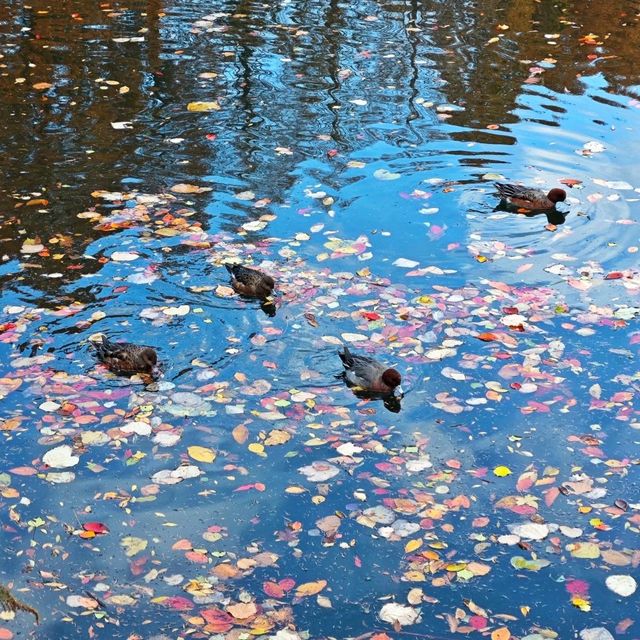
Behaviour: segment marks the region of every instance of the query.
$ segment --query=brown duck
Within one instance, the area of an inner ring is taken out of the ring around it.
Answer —
[[[102,336],[102,341],[94,343],[98,360],[114,373],[122,375],[144,374],[156,376],[159,372],[157,365],[158,360],[156,351],[151,347],[138,345],[124,342],[120,343],[115,343]]]
[[[231,275],[231,285],[235,292],[246,297],[252,297],[262,299],[268,298],[272,293],[276,283],[272,277],[256,269],[245,267],[241,265],[231,264],[225,264],[226,268]]]
[[[557,202],[563,202],[566,198],[566,193],[563,189],[553,188],[546,194],[542,190],[514,184],[496,182],[495,186],[501,198],[506,201],[522,209],[526,209],[530,211],[543,211],[553,209]]]
[[[343,345],[343,351],[338,353],[343,363],[344,369],[344,377],[348,384],[359,387],[370,392],[382,394],[392,394],[398,398],[404,394],[401,386],[401,375],[396,369],[390,368],[376,360],[367,356],[353,355],[347,347]]]

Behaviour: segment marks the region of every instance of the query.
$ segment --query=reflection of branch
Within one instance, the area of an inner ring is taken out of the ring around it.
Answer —
[[[340,55],[339,34],[343,33],[339,30],[340,24],[344,22],[342,18],[341,8],[339,0],[331,0],[329,6],[327,19],[325,25],[325,39],[327,42],[327,56],[329,67],[328,74],[332,81],[332,87],[326,91],[333,101],[327,106],[332,113],[332,138],[336,143],[344,141],[340,133],[340,117],[339,110],[332,107],[340,106],[340,102],[336,95],[341,86],[338,76],[339,69]]]
[[[415,105],[415,101],[419,94],[418,87],[419,71],[416,63],[417,55],[417,43],[416,32],[407,30],[407,23],[417,28],[418,14],[418,5],[417,0],[411,0],[410,18],[404,22],[405,30],[405,34],[410,47],[411,53],[409,58],[409,62],[412,72],[408,83],[411,90],[408,106],[409,112],[406,119],[407,127],[414,131],[411,121],[419,118],[419,113]]]
[[[148,0],[147,15],[147,23],[148,33],[147,37],[148,45],[147,49],[148,53],[148,62],[151,70],[156,70],[160,67],[159,62],[161,48],[160,25],[160,19],[159,14],[162,13],[162,0]]]

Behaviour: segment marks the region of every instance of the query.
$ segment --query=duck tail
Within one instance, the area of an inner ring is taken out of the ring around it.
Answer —
[[[506,199],[510,197],[514,197],[517,196],[516,190],[514,187],[514,185],[505,183],[495,182],[494,185],[497,189],[498,193],[501,197]]]
[[[346,345],[343,345],[343,352],[337,352],[342,361],[345,368],[349,368],[353,366],[354,362],[353,356]]]
[[[235,270],[237,266],[237,265],[230,264],[228,263],[224,263],[224,265],[227,270],[231,275],[235,275]]]

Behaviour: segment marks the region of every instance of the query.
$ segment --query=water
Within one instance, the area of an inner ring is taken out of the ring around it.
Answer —
[[[349,3],[249,2],[45,3],[0,3],[1,333],[3,584],[42,614],[37,632],[27,612],[2,622],[1,637],[238,638],[245,633],[278,637],[492,637],[568,638],[602,626],[615,636],[634,637],[634,596],[614,593],[637,572],[638,498],[638,188],[635,167],[640,119],[636,57],[640,7],[630,2]],[[399,414],[355,395],[339,380],[341,342],[399,368],[406,392]],[[88,338],[97,333],[157,347],[165,370],[158,384],[113,377],[96,365]],[[492,183],[503,178],[549,189],[564,180],[569,200],[558,207],[567,217],[528,216],[498,209]],[[230,260],[261,266],[278,280],[275,317],[230,292],[224,263]],[[586,639],[610,637],[592,630]]]

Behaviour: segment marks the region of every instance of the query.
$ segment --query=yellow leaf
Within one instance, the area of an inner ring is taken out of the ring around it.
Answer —
[[[520,606],[520,610],[523,616],[527,616],[528,615],[530,611],[530,607],[528,606]]]
[[[305,597],[314,595],[318,593],[324,589],[327,584],[327,580],[318,580],[313,582],[304,583],[298,586],[295,593],[295,597]]]
[[[273,429],[263,443],[267,446],[271,446],[283,444],[290,440],[291,436],[288,432],[278,429]]]
[[[286,493],[295,495],[304,493],[307,491],[304,487],[296,486],[290,486],[285,489]]]
[[[257,455],[264,457],[266,457],[266,455],[264,451],[264,445],[260,443],[252,443],[248,445],[248,450]]]
[[[509,475],[513,472],[508,467],[504,466],[497,466],[493,471],[494,475],[500,477],[504,477]]]
[[[142,539],[134,536],[126,536],[121,539],[120,544],[124,549],[126,557],[131,557],[144,550],[147,546],[147,540]]]
[[[408,541],[405,546],[405,553],[410,553],[416,550],[422,546],[423,541],[420,539],[414,539],[409,541]]]
[[[209,448],[200,446],[190,446],[187,450],[190,457],[195,460],[201,462],[206,463],[210,463],[214,461],[216,457],[216,452]]]
[[[249,433],[247,428],[244,424],[240,424],[235,427],[232,431],[232,435],[235,441],[239,444],[244,444],[248,437]]]
[[[574,596],[571,600],[572,604],[576,607],[585,612],[589,612],[591,609],[591,605],[589,601],[583,598],[577,597],[579,596]]]
[[[500,628],[496,629],[492,632],[491,636],[491,640],[508,640],[512,637],[509,631],[505,626]]]
[[[188,111],[197,112],[205,112],[217,110],[220,110],[220,104],[216,101],[198,101],[194,102],[188,103],[187,108]]]

